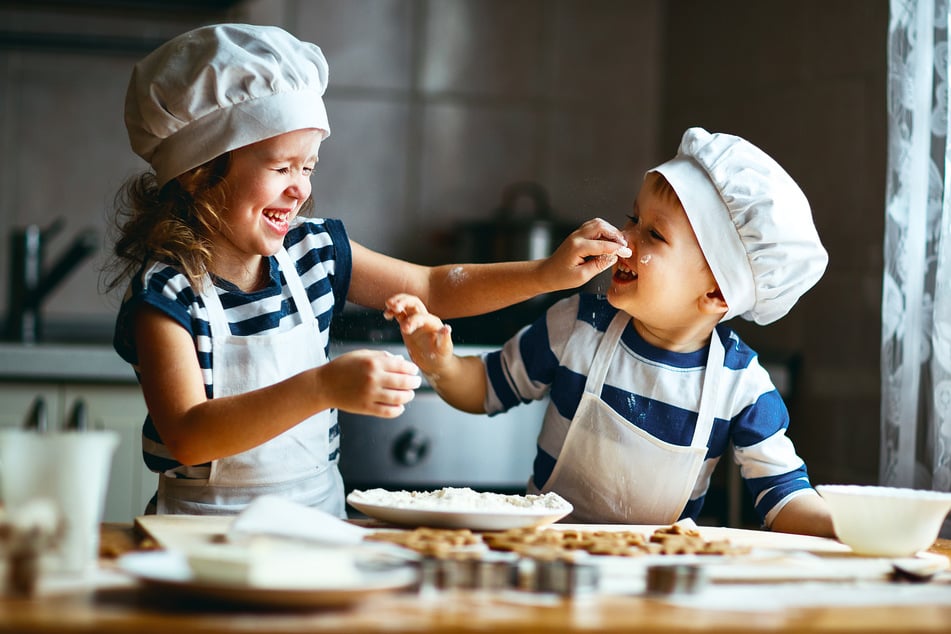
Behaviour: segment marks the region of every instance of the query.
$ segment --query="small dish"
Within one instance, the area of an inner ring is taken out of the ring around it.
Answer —
[[[879,486],[845,485],[817,485],[816,490],[829,504],[836,534],[839,540],[850,547],[857,554],[884,557],[910,557],[930,547],[938,536],[943,522],[951,508],[951,493]]]

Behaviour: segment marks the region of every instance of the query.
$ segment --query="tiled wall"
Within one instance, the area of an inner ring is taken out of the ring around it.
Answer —
[[[884,0],[808,0],[756,3],[740,0],[676,0],[668,3],[662,147],[675,148],[683,128],[693,124],[747,136],[771,154],[797,179],[812,204],[815,221],[831,258],[826,274],[786,318],[766,327],[738,323],[742,336],[762,353],[800,353],[802,362],[797,393],[791,403],[793,417],[790,432],[808,465],[814,482],[875,482],[877,478],[880,417],[879,359],[886,132],[885,88],[888,3]]]
[[[599,2],[528,0],[354,0],[347,2],[320,0],[293,4],[286,24],[300,36],[321,44],[332,70],[327,100],[333,134],[321,151],[321,164],[315,182],[318,203],[326,214],[344,217],[354,238],[374,248],[419,261],[445,260],[453,254],[443,238],[459,221],[489,218],[505,185],[520,180],[538,181],[549,190],[554,207],[566,221],[579,222],[596,214],[620,220],[631,200],[641,174],[654,156],[660,34],[657,29],[658,3],[653,0]]]
[[[117,308],[117,299],[99,293],[99,271],[102,265],[113,198],[121,182],[144,165],[129,149],[123,123],[124,95],[132,64],[160,41],[196,25],[209,16],[183,17],[162,12],[119,14],[87,9],[44,8],[42,3],[23,3],[0,6],[0,179],[0,320],[6,315],[9,266],[8,236],[13,229],[33,224],[45,229],[57,218],[64,219],[64,227],[47,242],[48,265],[68,248],[78,231],[88,226],[99,230],[104,249],[77,268],[48,298],[44,313],[51,324],[57,320],[72,323],[82,332],[106,333]]]
[[[573,224],[598,214],[620,223],[636,191],[640,175],[655,158],[661,35],[657,0],[308,0],[254,0],[238,6],[230,16],[105,15],[101,12],[65,14],[63,10],[7,11],[8,23],[22,29],[70,30],[82,16],[91,30],[156,41],[214,17],[277,24],[322,46],[330,65],[330,87],[326,96],[333,135],[323,146],[314,186],[319,214],[344,218],[353,239],[390,254],[427,263],[453,259],[452,229],[462,221],[488,218],[498,204],[502,188],[513,181],[532,180],[545,186],[560,217]],[[5,149],[0,158],[0,234],[10,227],[66,215],[68,226],[50,246],[53,253],[84,223],[104,224],[119,183],[143,164],[129,151],[122,122],[123,95],[129,71],[139,54],[0,49],[0,140]],[[96,264],[88,261],[51,299],[45,312],[51,320],[111,320],[117,300],[98,294]],[[7,261],[0,263],[0,302],[6,303]]]

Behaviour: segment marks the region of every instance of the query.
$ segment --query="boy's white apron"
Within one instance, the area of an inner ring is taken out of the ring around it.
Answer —
[[[340,517],[344,517],[344,489],[339,470],[329,459],[329,431],[334,422],[336,410],[325,410],[257,447],[235,455],[212,461],[209,480],[181,479],[160,476],[157,500],[157,513],[198,514],[231,514],[239,511],[261,494],[277,494],[300,503],[316,507]],[[302,323],[290,330],[273,334],[244,337],[232,336],[219,296],[207,275],[201,296],[209,313],[213,360],[213,394],[215,398],[238,394],[276,383],[296,374],[327,362],[319,327],[303,284],[287,252],[282,248],[276,256],[300,314]]]
[[[600,399],[602,385],[621,336],[630,316],[621,310],[611,322],[596,352],[581,401],[572,420],[553,471],[543,487],[542,492],[554,491],[571,502],[574,508],[567,521],[600,523],[669,524],[678,520],[695,486],[707,452],[707,445],[714,421],[715,405],[724,354],[719,337],[713,332],[704,377],[697,422],[691,445],[687,447],[666,443],[632,424]],[[530,481],[530,490],[536,490]]]

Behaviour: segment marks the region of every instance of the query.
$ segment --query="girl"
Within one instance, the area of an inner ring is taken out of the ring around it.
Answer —
[[[343,486],[337,466],[339,439],[336,409],[392,418],[399,415],[420,384],[417,367],[405,359],[369,350],[327,359],[331,317],[349,301],[379,310],[394,292],[412,293],[446,316],[462,316],[491,311],[541,293],[578,286],[611,265],[625,246],[620,232],[601,220],[588,221],[545,260],[504,264],[425,267],[384,256],[349,240],[340,220],[303,218],[311,202],[310,177],[317,164],[320,144],[331,133],[322,99],[329,69],[319,48],[274,27],[229,24],[198,28],[159,47],[135,66],[126,98],[126,123],[132,147],[153,169],[129,181],[120,196],[112,287],[130,280],[116,323],[115,348],[135,369],[149,412],[142,431],[145,463],[160,475],[152,513],[235,514],[261,493],[279,494],[340,516],[344,514]]]

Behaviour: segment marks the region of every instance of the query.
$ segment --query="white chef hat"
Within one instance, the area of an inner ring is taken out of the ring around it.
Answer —
[[[322,97],[328,82],[328,65],[319,47],[299,40],[281,28],[238,24],[220,24],[198,28],[173,38],[145,57],[134,67],[126,95],[125,120],[132,149],[153,166],[160,185],[226,152],[294,130],[316,128],[324,131],[324,139],[331,131]]]
[[[728,306],[724,321],[738,315],[759,324],[768,324],[787,314],[799,298],[820,279],[828,262],[828,256],[819,239],[807,199],[796,183],[778,163],[754,145],[739,137],[720,133],[712,134],[696,126],[685,131],[675,158],[651,170],[662,174],[674,189],[683,206],[703,252]]]

